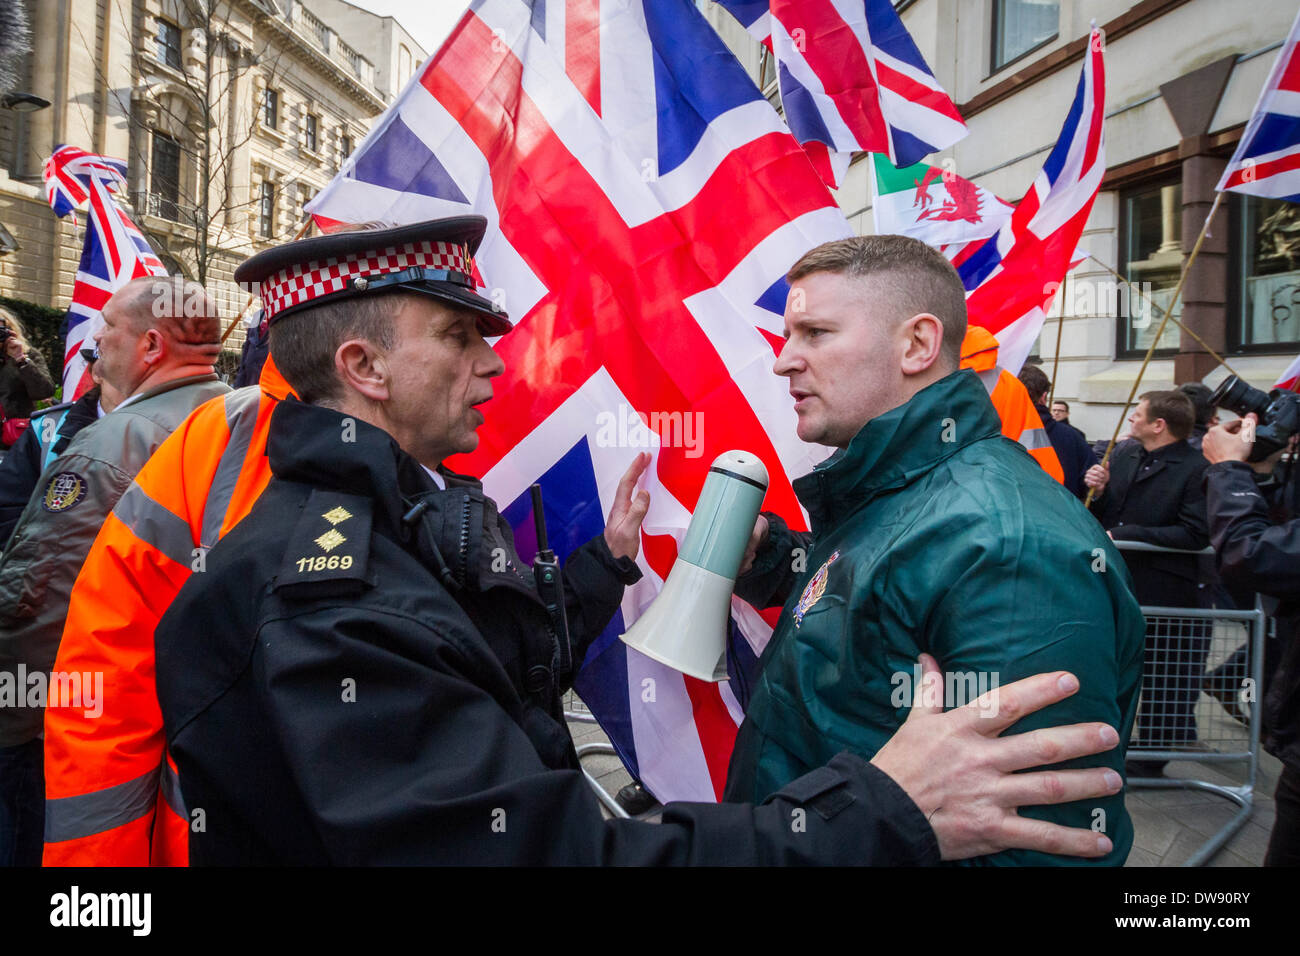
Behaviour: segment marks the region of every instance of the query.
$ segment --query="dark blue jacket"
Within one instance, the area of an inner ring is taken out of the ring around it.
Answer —
[[[0,550],[5,547],[38,482],[43,469],[62,453],[78,431],[97,420],[100,391],[96,386],[74,402],[57,405],[33,414],[31,423],[0,462]]]
[[[1097,457],[1079,430],[1065,422],[1059,422],[1053,419],[1045,406],[1036,404],[1035,408],[1039,413],[1050,442],[1056,452],[1063,471],[1065,487],[1081,500],[1085,499],[1087,490],[1082,477],[1091,466],[1098,463]]]

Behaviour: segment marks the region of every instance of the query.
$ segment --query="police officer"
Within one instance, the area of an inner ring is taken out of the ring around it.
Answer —
[[[1015,719],[1074,692],[1070,675],[1042,675],[1001,689],[998,719],[922,707],[870,764],[848,753],[793,783],[761,806],[668,804],[661,825],[604,820],[581,774],[558,704],[571,675],[557,668],[556,634],[497,509],[474,479],[450,473],[441,463],[449,455],[472,451],[502,360],[483,338],[509,332],[509,319],[474,291],[472,258],[486,227],[481,217],[461,217],[393,229],[310,238],[260,253],[237,270],[238,281],[258,283],[270,326],[272,359],[297,394],[274,409],[266,446],[273,478],[249,515],[215,545],[156,629],[158,697],[188,811],[203,811],[205,826],[190,835],[193,864],[294,863],[930,863],[1019,845],[1092,856],[1110,852],[1106,837],[1016,817],[1016,805],[1074,800],[1118,791],[1114,772],[1012,773],[1038,763],[1047,745],[1054,760],[1109,750],[1118,737],[1097,723],[997,738]],[[634,559],[649,497],[631,491],[647,460],[639,458],[622,482],[605,533],[574,553],[565,569],[575,661],[613,615],[624,585],[636,579]]]

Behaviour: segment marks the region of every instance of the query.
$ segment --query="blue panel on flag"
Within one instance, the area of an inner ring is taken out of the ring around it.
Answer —
[[[727,669],[730,677],[729,686],[742,711],[747,711],[750,696],[759,672],[759,659],[733,619],[729,622],[729,638],[727,644]]]
[[[542,489],[550,547],[562,561],[576,548],[604,530],[605,521],[595,482],[594,469],[587,441],[582,439],[537,480]],[[524,492],[501,512],[515,532],[516,550],[521,558],[530,563],[536,553],[537,545],[530,493]]]
[[[645,20],[654,50],[655,92],[657,103],[659,149],[658,162],[660,175],[668,173],[686,160],[695,148],[711,121],[725,112],[745,103],[763,99],[760,91],[711,26],[689,0],[655,0],[644,3]]]
[[[588,441],[582,439],[540,478],[550,547],[563,562],[575,548],[603,532],[605,517],[599,499]],[[617,612],[610,624],[588,649],[583,666],[575,683],[575,690],[591,710],[600,716],[600,724],[626,764],[636,773],[636,769],[627,681],[626,646],[618,639],[625,629],[621,612]],[[516,549],[523,561],[530,562],[538,551],[530,494],[526,492],[501,511],[502,515],[514,530]]]
[[[789,285],[783,275],[761,295],[755,304],[764,309],[778,315],[783,315],[789,293]]]
[[[960,265],[957,271],[968,294],[977,288],[984,280],[1002,262],[1002,256],[998,249],[997,234],[991,237]]]
[[[832,143],[831,136],[821,117],[818,105],[809,91],[796,80],[783,63],[778,63],[782,101],[785,108],[787,122],[796,139],[802,143],[813,141],[823,143]]]
[[[933,75],[909,34],[890,0],[866,0],[866,15],[871,44],[889,56],[903,62],[928,75]]]
[[[402,192],[416,193],[468,205],[468,201],[447,171],[421,139],[404,124],[399,116],[393,116],[392,121],[379,137],[357,158],[352,177],[360,181],[372,183]]]
[[[531,13],[530,22],[533,29],[541,38],[544,42],[546,39],[546,0],[532,0],[531,5]]]
[[[1055,184],[1060,176],[1070,152],[1075,136],[1079,133],[1085,96],[1086,69],[1081,75],[1077,85],[1075,97],[1057,142],[1042,169],[1050,184]]]
[[[1300,118],[1281,114],[1268,113],[1263,115],[1261,122],[1248,147],[1248,156],[1259,157],[1300,145]]]
[[[934,146],[891,123],[890,132],[898,167],[910,166],[918,162],[926,156],[936,151]]]
[[[747,28],[762,16],[769,11],[769,0],[717,0],[718,4],[728,11],[734,18]]]

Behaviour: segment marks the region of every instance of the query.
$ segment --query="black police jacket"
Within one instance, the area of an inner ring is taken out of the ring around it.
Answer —
[[[273,413],[268,447],[274,477],[250,514],[206,555],[203,572],[192,575],[157,628],[157,684],[166,733],[192,820],[190,855],[192,864],[593,864],[934,863],[939,859],[935,836],[912,800],[883,773],[848,753],[793,783],[763,805],[669,805],[660,825],[604,819],[567,745],[561,754],[539,727],[546,720],[567,739],[563,724],[534,703],[526,678],[541,645],[524,617],[511,625],[484,616],[499,632],[482,634],[475,622],[486,604],[514,607],[527,600],[522,574],[485,575],[473,549],[485,547],[481,525],[472,524],[462,562],[459,541],[466,501],[496,522],[496,508],[473,487],[459,483],[442,493],[386,433],[357,421],[352,442],[339,441],[349,424],[337,413],[287,400]],[[402,520],[420,500],[430,505],[414,526]],[[457,548],[444,547],[454,526]]]
[[[1267,690],[1263,701],[1264,747],[1289,766],[1300,768],[1300,517],[1278,523],[1270,513],[1269,503],[1258,487],[1253,470],[1244,462],[1220,462],[1206,468],[1205,481],[1211,535],[1221,576],[1227,585],[1251,590],[1279,600],[1274,615],[1282,647],[1280,660],[1271,679],[1265,677]]]

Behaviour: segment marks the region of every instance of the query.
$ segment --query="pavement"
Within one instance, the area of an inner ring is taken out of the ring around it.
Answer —
[[[1125,802],[1134,824],[1135,838],[1126,867],[1181,867],[1241,810],[1240,805],[1218,794],[1184,784],[1157,788],[1130,781]],[[1205,864],[1214,867],[1262,866],[1275,813],[1273,797],[1282,763],[1261,750],[1249,816],[1242,827]],[[608,738],[595,723],[570,721],[569,726],[585,769],[611,797],[632,778],[616,755],[596,752],[580,753],[585,744],[609,747]],[[1240,789],[1247,783],[1249,764],[1245,759],[1225,762],[1198,759],[1200,752],[1169,762],[1164,771],[1165,781],[1191,781]],[[1230,718],[1216,702],[1202,694],[1196,711],[1201,747],[1219,753],[1247,753],[1248,737],[1244,727]],[[566,712],[587,713],[585,705],[572,694],[566,700]],[[652,811],[646,819],[658,819]]]

